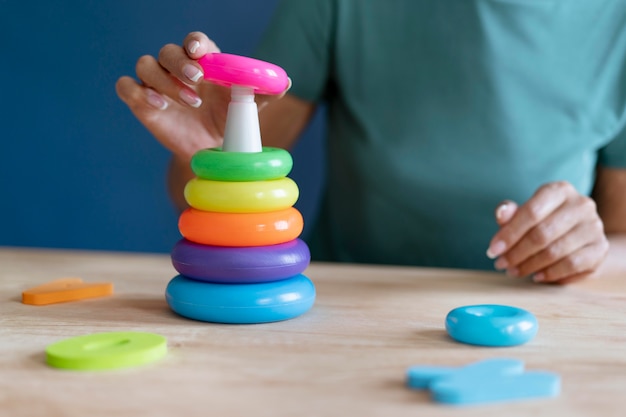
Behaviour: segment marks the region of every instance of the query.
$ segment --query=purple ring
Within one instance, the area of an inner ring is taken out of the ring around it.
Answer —
[[[187,278],[214,283],[228,283],[237,284],[271,282],[286,279],[302,273],[310,263],[310,251],[305,242],[300,239],[295,239],[284,243],[266,246],[244,247],[227,247],[198,244],[182,238],[174,247],[171,254],[172,264],[179,273]]]

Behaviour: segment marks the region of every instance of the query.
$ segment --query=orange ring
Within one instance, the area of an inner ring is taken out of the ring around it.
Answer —
[[[259,213],[228,213],[203,211],[192,208],[186,209],[179,218],[179,231],[187,239],[193,242],[206,245],[240,247],[247,246],[260,246],[284,243],[297,238],[303,231],[303,218],[300,212],[293,206],[283,210]]]

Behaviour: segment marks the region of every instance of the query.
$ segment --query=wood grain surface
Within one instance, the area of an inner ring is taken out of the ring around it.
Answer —
[[[318,295],[314,309],[299,318],[283,322],[258,325],[219,325],[188,320],[171,313],[164,299],[165,286],[175,274],[168,257],[162,255],[0,248],[0,416],[357,416],[624,416],[626,405],[626,278],[615,276],[563,287],[539,285],[495,273],[468,271],[358,265],[312,264],[306,273],[316,284]],[[525,360],[528,369],[559,372],[563,382],[562,394],[556,398],[463,407],[444,406],[431,402],[427,393],[411,391],[403,387],[406,368],[412,364],[460,365],[492,357],[510,357]],[[169,354],[161,361],[142,367],[114,371],[78,372],[54,370],[45,364],[44,348],[49,344],[70,337],[97,332],[126,330],[155,332],[168,338]],[[458,306],[484,303],[508,304],[528,309],[537,316],[540,327],[537,337],[526,345],[509,348],[482,348],[455,343],[445,334],[444,321],[447,312]],[[112,297],[45,306],[22,305],[21,291],[57,278],[77,276],[87,282],[112,281],[116,292]]]

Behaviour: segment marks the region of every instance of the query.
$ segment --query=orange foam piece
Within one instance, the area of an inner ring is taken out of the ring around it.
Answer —
[[[106,296],[113,294],[113,284],[108,282],[98,283],[84,283],[82,278],[64,278],[56,280],[25,290],[22,294],[22,301],[24,304],[37,305],[44,305]]]

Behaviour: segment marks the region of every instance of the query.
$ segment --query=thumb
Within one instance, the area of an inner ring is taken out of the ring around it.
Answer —
[[[508,223],[513,217],[518,209],[518,205],[514,202],[509,200],[505,200],[498,205],[495,210],[495,215],[496,221],[500,227]]]

